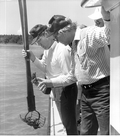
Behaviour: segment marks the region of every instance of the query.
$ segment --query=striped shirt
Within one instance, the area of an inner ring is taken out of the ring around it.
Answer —
[[[90,26],[83,29],[81,29],[78,27],[76,31],[74,41],[78,41],[77,47],[77,51],[75,54],[75,62],[76,60],[75,73],[76,77],[80,85],[81,84],[88,84],[93,83],[100,79],[110,75],[110,70],[109,63],[106,56],[106,49],[110,39],[110,34],[109,23],[108,25],[105,21],[106,25],[104,27]],[[109,50],[107,49],[107,52],[109,56]]]

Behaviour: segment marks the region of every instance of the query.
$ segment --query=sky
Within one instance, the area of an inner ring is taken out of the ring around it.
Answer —
[[[84,24],[88,26],[94,24],[93,20],[89,19],[88,16],[94,12],[94,8],[83,8],[80,6],[81,0],[26,0],[27,6],[27,12],[28,28],[28,32],[29,32],[31,28],[37,24],[42,24],[47,25],[49,20],[52,16],[56,14],[63,15],[71,19],[72,19],[72,21],[76,22],[79,24]],[[0,0],[0,34],[21,34],[21,25],[19,9],[18,0]]]

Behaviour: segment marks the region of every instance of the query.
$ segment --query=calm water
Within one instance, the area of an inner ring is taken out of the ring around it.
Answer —
[[[23,135],[32,135],[30,134],[39,135],[46,135],[47,133],[48,118],[49,100],[49,96],[44,94],[39,91],[38,91],[37,87],[33,86],[34,87],[34,91],[36,103],[36,109],[43,115],[47,118],[45,125],[41,128],[35,130],[33,127],[29,126],[20,119],[19,115],[27,113],[27,103],[26,98],[27,94],[26,83],[26,71],[24,58],[23,58],[21,53],[23,46],[21,45],[6,45],[0,44],[0,135],[8,134]],[[43,50],[39,47],[32,46],[31,48],[37,56],[41,56],[40,55]],[[31,71],[32,73],[36,71],[37,75],[42,77],[42,75],[38,69],[32,64],[31,65]]]

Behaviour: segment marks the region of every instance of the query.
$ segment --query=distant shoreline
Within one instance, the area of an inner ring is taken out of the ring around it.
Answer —
[[[11,43],[0,43],[0,45],[1,45],[5,46],[3,45],[8,46],[6,45],[10,46],[14,45],[14,46],[18,45],[19,46],[23,46],[23,44]]]
[[[33,51],[37,58],[38,57],[40,60],[42,58],[44,50],[41,46],[35,45],[29,45],[29,49]],[[15,44],[10,43],[4,44],[6,43],[0,43],[0,48],[14,48],[12,49],[16,48],[20,48],[22,51],[23,47],[23,44],[17,44],[13,43]]]
[[[0,46],[23,46],[23,44],[11,43],[0,43]],[[31,45],[29,44],[30,47],[41,47],[37,45]]]

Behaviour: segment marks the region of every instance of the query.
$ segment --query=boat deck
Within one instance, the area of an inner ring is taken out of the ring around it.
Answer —
[[[53,100],[55,99],[50,98],[51,107],[50,105],[51,109],[50,107],[50,120],[51,118],[50,123],[50,135],[67,135],[66,132],[66,131],[62,123],[60,115],[55,101]]]

